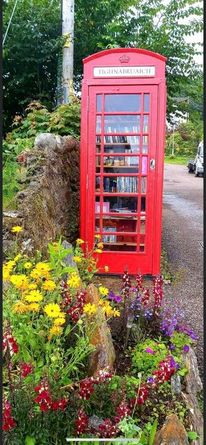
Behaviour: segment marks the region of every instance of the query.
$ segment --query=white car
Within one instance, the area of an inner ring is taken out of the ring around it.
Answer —
[[[197,154],[194,160],[190,160],[188,163],[187,168],[188,166],[188,171],[189,173],[193,173],[194,172],[196,177],[200,175],[200,174],[203,175],[204,173],[204,150],[203,141],[198,145]]]

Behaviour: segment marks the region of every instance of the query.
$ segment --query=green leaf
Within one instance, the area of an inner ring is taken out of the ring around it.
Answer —
[[[153,445],[157,429],[158,421],[156,418],[152,426],[149,439],[149,445]]]
[[[199,436],[196,432],[192,431],[188,431],[190,432],[187,432],[188,438],[190,440],[194,440],[199,438]]]
[[[35,445],[36,443],[36,439],[30,436],[26,436],[25,443],[25,445]]]

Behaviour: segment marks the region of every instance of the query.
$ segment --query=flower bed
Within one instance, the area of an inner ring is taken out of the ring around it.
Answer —
[[[4,391],[3,416],[4,444],[29,445],[66,444],[66,438],[78,437],[83,438],[135,438],[138,445],[152,445],[157,431],[163,424],[167,415],[175,413],[188,431],[188,437],[195,438],[196,432],[192,431],[190,413],[182,395],[188,370],[185,365],[185,358],[197,339],[193,330],[184,324],[183,314],[177,308],[164,306],[163,295],[163,280],[161,276],[155,277],[150,288],[145,288],[143,280],[139,274],[132,280],[128,273],[124,272],[118,294],[102,285],[98,286],[98,300],[88,302],[88,286],[97,270],[94,255],[100,255],[103,247],[101,241],[97,238],[94,250],[85,257],[81,248],[82,240],[77,241],[74,251],[64,248],[60,242],[48,244],[48,256],[45,261],[37,251],[35,258],[28,258],[23,253],[17,254],[5,263],[3,272],[5,281],[3,354],[4,360]],[[116,354],[114,366],[94,370],[91,376],[90,360],[97,347],[91,340],[103,319],[110,327]],[[78,269],[65,264],[65,257],[71,253]],[[18,234],[20,230],[14,228],[13,232]]]

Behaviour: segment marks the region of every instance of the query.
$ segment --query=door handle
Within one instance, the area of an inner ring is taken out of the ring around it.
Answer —
[[[150,162],[150,168],[151,170],[155,169],[155,159],[151,159]]]

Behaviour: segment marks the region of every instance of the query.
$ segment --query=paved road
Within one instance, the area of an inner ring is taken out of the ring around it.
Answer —
[[[178,274],[177,282],[171,286],[166,286],[165,292],[167,300],[174,301],[174,304],[183,308],[187,321],[200,337],[197,348],[198,363],[199,365],[201,376],[203,375],[203,181],[202,177],[196,177],[192,174],[188,174],[187,170],[185,166],[165,164],[164,173],[163,215],[163,223],[162,246],[167,252],[172,271]]]

